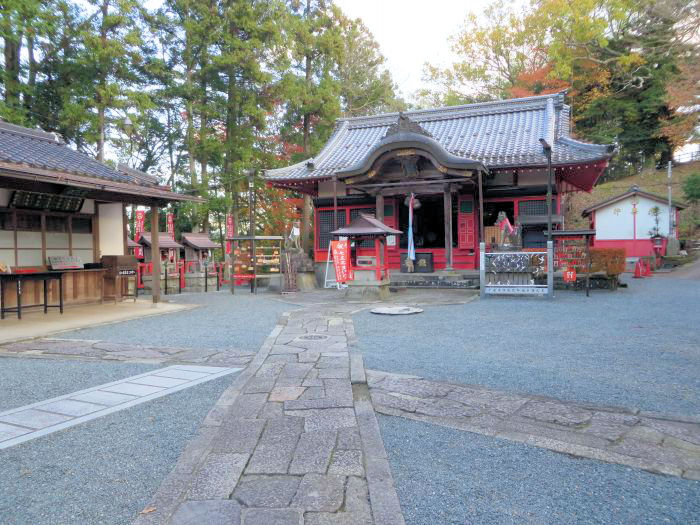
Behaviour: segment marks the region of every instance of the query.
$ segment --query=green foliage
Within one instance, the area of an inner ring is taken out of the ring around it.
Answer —
[[[535,90],[556,89],[569,85],[573,114],[574,134],[585,140],[616,145],[619,150],[607,172],[609,178],[623,177],[638,171],[642,166],[669,161],[674,148],[692,138],[698,115],[683,109],[697,104],[697,83],[700,78],[700,5],[694,0],[549,0],[535,0],[522,11],[512,2],[500,0],[478,14],[468,13],[463,31],[453,38],[453,49],[461,59],[446,70],[426,64],[425,75],[430,87],[418,94],[421,105],[453,104],[531,94],[522,84],[533,84]]]
[[[690,202],[694,204],[700,202],[700,172],[695,172],[688,176],[684,181],[682,186],[685,198]]]

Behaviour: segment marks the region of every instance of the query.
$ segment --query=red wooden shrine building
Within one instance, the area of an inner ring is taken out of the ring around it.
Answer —
[[[547,160],[539,140],[544,138],[552,147],[554,222],[556,228],[563,228],[562,198],[567,192],[590,191],[606,167],[613,152],[613,146],[583,143],[570,137],[570,110],[563,93],[549,95],[338,120],[334,133],[318,156],[285,168],[268,170],[263,174],[269,185],[311,195],[314,199],[314,258],[317,263],[326,261],[331,233],[335,228],[333,210],[337,200],[337,228],[348,224],[361,213],[370,213],[404,234],[388,241],[389,268],[399,269],[401,254],[407,252],[408,196],[414,192],[420,205],[415,207],[413,228],[416,253],[431,253],[435,269],[474,269],[478,267],[480,239],[489,242],[483,228],[494,225],[499,212],[505,212],[511,222],[522,224],[524,248],[544,246],[547,223],[546,194],[548,173]],[[373,247],[367,246],[369,256]]]

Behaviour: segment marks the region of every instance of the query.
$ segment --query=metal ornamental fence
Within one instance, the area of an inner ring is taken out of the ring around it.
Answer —
[[[553,283],[554,271],[553,242],[548,240],[546,251],[505,251],[487,252],[485,243],[480,243],[480,294],[482,298],[488,295],[541,295],[553,298]]]

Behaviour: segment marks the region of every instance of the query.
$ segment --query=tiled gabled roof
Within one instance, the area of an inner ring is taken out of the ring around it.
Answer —
[[[171,238],[170,234],[166,233],[159,233],[159,248],[162,249],[179,248],[183,248],[183,246],[175,241]],[[139,244],[151,247],[151,232],[142,232],[139,240]]]
[[[24,164],[35,167],[88,176],[124,183],[139,183],[136,178],[126,173],[115,170],[85,154],[72,149],[65,144],[54,134],[15,125],[0,121],[0,160],[18,164]]]
[[[201,199],[171,192],[167,187],[159,186],[157,178],[150,175],[121,164],[115,169],[87,155],[69,147],[53,134],[0,121],[0,169],[31,176],[39,175],[44,179],[67,185],[92,186],[108,191],[146,196],[171,200],[186,200],[197,201]]]
[[[214,249],[221,246],[212,241],[207,233],[183,233],[181,238],[181,242],[184,246],[186,244],[198,249]]]
[[[641,190],[639,186],[634,185],[627,191],[621,194],[609,198],[595,204],[587,208],[582,211],[582,216],[586,217],[596,210],[608,206],[625,199],[631,196],[636,195],[664,204],[668,204],[668,198]],[[670,205],[679,209],[683,209],[687,208],[687,204],[672,200]]]
[[[426,110],[407,111],[403,114],[427,132],[451,155],[482,162],[488,169],[527,166],[544,166],[547,162],[538,139],[545,138],[553,147],[553,164],[560,165],[593,162],[609,158],[613,150],[612,146],[582,143],[570,137],[570,107],[564,103],[564,93]],[[283,168],[265,171],[265,178],[272,181],[328,178],[340,171],[357,165],[385,136],[390,126],[397,122],[398,112],[374,116],[338,119],[334,133],[317,157]]]

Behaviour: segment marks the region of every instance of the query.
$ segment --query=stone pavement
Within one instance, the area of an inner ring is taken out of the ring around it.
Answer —
[[[210,366],[246,366],[252,359],[255,354],[235,349],[218,349],[163,347],[142,346],[129,343],[117,343],[97,340],[45,338],[10,343],[0,347],[0,356],[24,357],[96,359],[150,363],[189,364],[198,364]]]
[[[700,420],[590,404],[567,402],[540,396],[507,393],[478,386],[446,383],[425,380],[419,377],[368,371],[368,382],[375,409],[384,414],[403,417],[524,443],[572,455],[627,465],[649,471],[700,480]]]
[[[15,408],[0,413],[0,449],[6,448],[128,408],[242,370],[238,368],[231,368],[191,365],[174,365],[63,395],[28,405]]]
[[[136,520],[136,525],[157,524],[179,525],[191,523],[261,525],[323,525],[404,524],[391,473],[367,387],[361,356],[349,350],[354,334],[348,306],[306,308],[285,316],[265,342],[247,369],[239,375],[208,415],[196,438],[191,441],[153,499]]]

